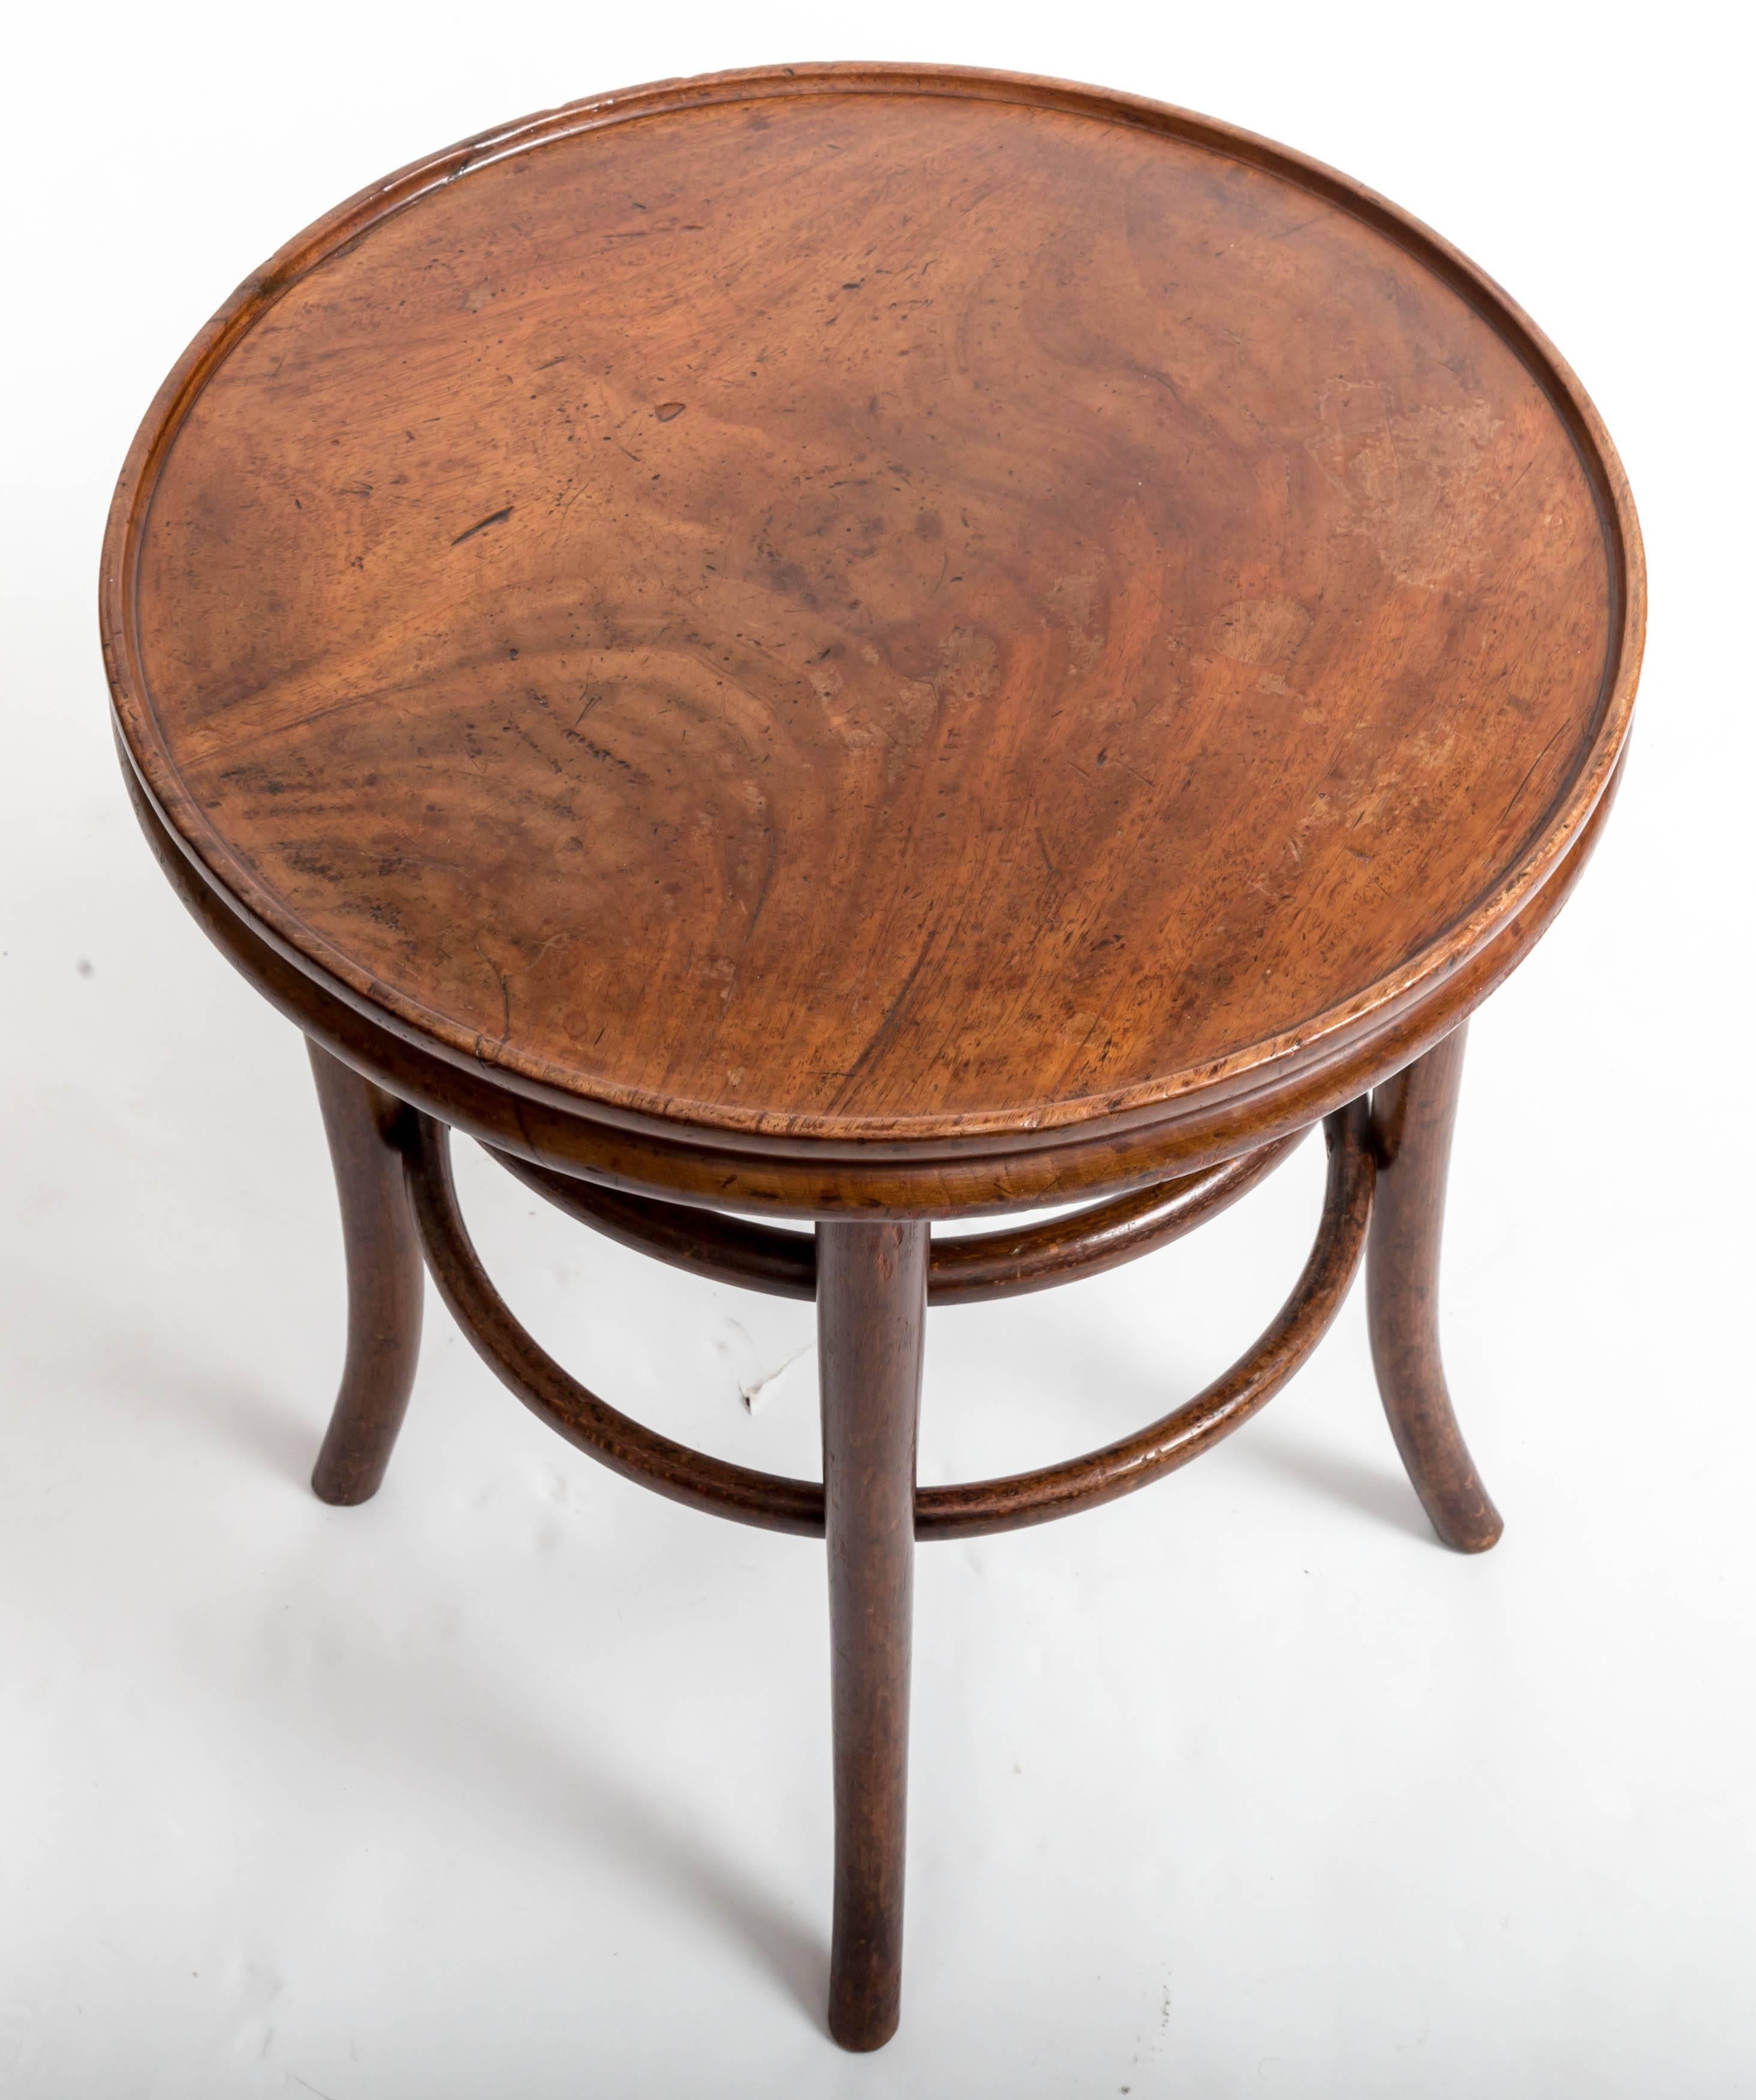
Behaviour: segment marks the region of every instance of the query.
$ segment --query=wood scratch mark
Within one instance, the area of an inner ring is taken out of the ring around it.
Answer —
[[[1525,772],[1502,811],[1499,820],[1502,824],[1521,796],[1532,777],[1556,740],[1563,733],[1563,727],[1558,727],[1551,735]]]
[[[512,514],[514,506],[510,505],[484,518],[457,536],[450,544],[453,546],[460,545],[486,530],[509,518]]]
[[[482,946],[480,931],[472,935],[472,945],[479,956],[492,970],[498,979],[502,995],[503,1029],[500,1040],[502,1046],[510,1041],[511,1035],[510,981],[507,973]]]

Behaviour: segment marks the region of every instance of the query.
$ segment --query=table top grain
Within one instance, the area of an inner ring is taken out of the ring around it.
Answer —
[[[1297,1060],[1439,984],[1508,922],[1559,867],[1611,779],[1626,733],[1640,642],[1640,550],[1621,470],[1577,382],[1503,293],[1432,235],[1343,178],[1223,126],[1127,98],[993,75],[850,66],[726,76],[575,105],[435,157],[341,207],[244,286],[166,382],[122,477],[105,558],[105,639],[125,748],[184,851],[287,955],[405,1031],[589,1105],[726,1130],[860,1140],[1071,1127]]]

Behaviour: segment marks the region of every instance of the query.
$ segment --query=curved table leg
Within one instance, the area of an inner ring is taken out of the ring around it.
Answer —
[[[1368,1315],[1373,1359],[1383,1402],[1400,1454],[1435,1530],[1444,1542],[1463,1551],[1484,1551],[1498,1539],[1503,1527],[1459,1432],[1446,1386],[1438,1335],[1438,1272],[1446,1180],[1467,1032],[1460,1027],[1374,1092],[1371,1108],[1379,1165],[1366,1256]]]
[[[403,1105],[311,1041],[307,1045],[333,1160],[341,1207],[348,1281],[348,1346],[338,1396],[312,1479],[313,1491],[325,1502],[354,1505],[369,1498],[381,1485],[413,1385],[419,1352],[425,1271],[405,1186],[403,1158],[393,1133]]]
[[[833,2039],[851,2050],[877,2049],[896,2031],[900,2003],[916,1440],[926,1307],[929,1228],[924,1224],[823,1222],[818,1224],[818,1318],[831,1621],[836,1838],[834,1908],[828,2023]]]

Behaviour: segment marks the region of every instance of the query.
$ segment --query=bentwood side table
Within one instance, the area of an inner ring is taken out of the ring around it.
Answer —
[[[912,1546],[1079,1511],[1167,1474],[1246,1419],[1313,1349],[1365,1255],[1373,1357],[1395,1440],[1440,1537],[1477,1551],[1500,1526],[1454,1422],[1436,1347],[1436,1254],[1466,1016],[1523,957],[1577,881],[1613,792],[1638,673],[1643,586],[1635,513],[1608,437],[1567,367],[1491,281],[1396,208],[1330,170],[1223,125],[1129,97],[1003,74],[849,65],[732,73],[570,105],[434,156],[343,204],[245,282],[190,347],[152,408],[121,475],[104,552],[103,629],[121,741],[142,821],[168,876],[221,949],[308,1036],[340,1189],[351,1294],[346,1370],[314,1485],[346,1503],[378,1487],[416,1373],[424,1261],[459,1325],[512,1391],[571,1441],[630,1478],[703,1510],[828,1542],[836,1832],[830,2025],[849,2048],[880,2045],[898,2017]],[[1205,1391],[1120,1443],[1020,1477],[919,1488],[914,1465],[925,1306],[1039,1289],[1159,1247],[1242,1193],[1321,1122],[1328,1185],[1312,1255],[1269,1329]],[[471,1248],[448,1162],[457,1128],[570,1215],[668,1263],[818,1304],[823,1481],[772,1477],[680,1447],[588,1391],[517,1326]],[[1070,1215],[934,1242],[930,1222],[1068,1203]]]

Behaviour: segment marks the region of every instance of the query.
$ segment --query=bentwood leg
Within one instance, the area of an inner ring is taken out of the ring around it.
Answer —
[[[382,1483],[415,1379],[421,1336],[424,1272],[405,1188],[403,1161],[393,1131],[403,1105],[311,1042],[307,1044],[333,1165],[342,1213],[348,1289],[348,1346],[340,1390],[311,1482],[316,1495],[327,1502],[352,1505],[370,1498]]]
[[[1441,1541],[1463,1551],[1484,1551],[1499,1538],[1502,1526],[1458,1427],[1443,1372],[1438,1330],[1438,1276],[1446,1180],[1464,1054],[1466,1029],[1461,1026],[1421,1058],[1374,1092],[1373,1118],[1379,1163],[1367,1249],[1367,1298],[1371,1348],[1381,1396],[1399,1452],[1421,1502]]]
[[[849,2049],[876,2049],[894,2033],[899,2016],[903,1891],[916,1436],[923,1357],[929,1236],[925,1224],[822,1223],[818,1225],[818,1317],[831,1621],[836,1836],[834,1906],[828,2023],[832,2037]]]

